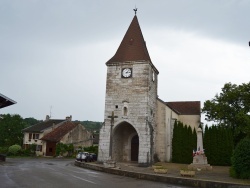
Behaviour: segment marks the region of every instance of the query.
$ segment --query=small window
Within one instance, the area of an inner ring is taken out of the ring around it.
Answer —
[[[33,139],[32,138],[32,133],[29,133],[29,140]]]
[[[126,116],[127,116],[127,107],[124,107],[123,110],[123,115]]]
[[[115,105],[115,108],[118,109],[118,105]]]
[[[39,139],[39,134],[35,134],[35,139]]]

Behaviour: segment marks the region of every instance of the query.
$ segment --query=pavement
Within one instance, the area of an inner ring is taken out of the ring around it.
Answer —
[[[209,187],[226,188],[238,188],[242,187],[246,188],[246,187],[250,188],[250,179],[246,180],[237,179],[230,177],[229,172],[230,167],[220,166],[213,166],[212,170],[206,171],[208,170],[202,170],[198,171],[199,169],[195,171],[195,177],[184,177],[180,175],[180,169],[187,169],[188,164],[164,163],[160,164],[168,169],[167,174],[161,174],[155,173],[153,167],[139,167],[137,163],[130,162],[128,163],[122,162],[116,163],[116,168],[106,168],[103,164],[96,162],[88,163],[75,161],[75,165],[81,167],[104,172],[114,174],[142,179],[161,182],[171,183],[173,184],[194,187],[211,188]]]

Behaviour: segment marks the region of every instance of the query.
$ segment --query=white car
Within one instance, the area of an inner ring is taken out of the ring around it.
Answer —
[[[80,162],[84,161],[87,162],[92,161],[89,153],[87,152],[79,152],[76,157],[77,162],[78,161],[82,161]]]

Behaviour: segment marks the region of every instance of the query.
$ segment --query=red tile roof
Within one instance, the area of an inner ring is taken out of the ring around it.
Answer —
[[[183,101],[181,102],[167,102],[165,103],[166,105],[177,113],[181,115],[200,115],[201,111],[200,101]]]
[[[106,66],[107,65],[119,62],[132,61],[149,61],[152,65],[158,74],[158,71],[154,66],[151,61],[146,45],[146,44],[143,37],[138,20],[136,15],[135,15],[123,39],[117,51],[113,57],[108,61],[106,62]]]
[[[55,129],[51,132],[47,134],[43,137],[40,139],[43,140],[55,142],[59,142],[63,137],[64,136],[78,125],[76,124],[75,124],[69,121],[64,122],[62,125],[61,125]]]

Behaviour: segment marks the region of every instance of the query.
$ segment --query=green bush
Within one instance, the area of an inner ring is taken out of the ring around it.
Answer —
[[[232,160],[232,167],[230,171],[230,175],[241,179],[250,179],[250,138],[246,138],[242,140],[241,140],[236,147],[233,153]]]
[[[88,147],[84,147],[84,151],[91,153],[95,153],[97,156],[98,152],[98,146],[92,146]]]
[[[4,154],[8,153],[8,147],[0,147],[0,154]]]
[[[67,152],[67,156],[70,157],[72,156],[74,152],[74,148],[73,144],[69,144],[57,143],[56,148],[56,156],[63,155]]]
[[[21,151],[21,146],[16,144],[11,146],[10,146],[8,150],[9,154],[15,155],[19,154],[17,153]]]

